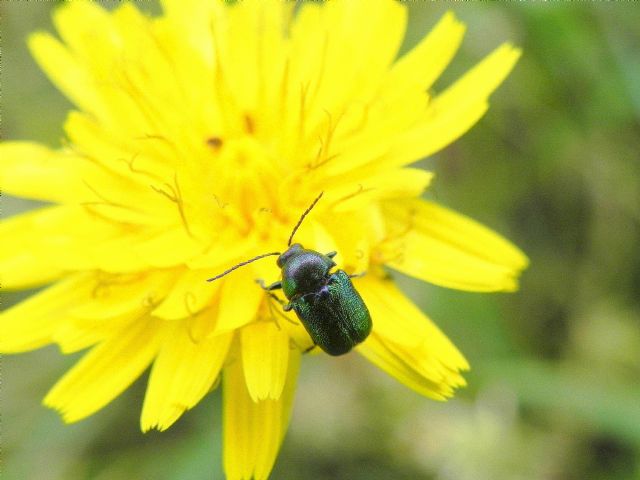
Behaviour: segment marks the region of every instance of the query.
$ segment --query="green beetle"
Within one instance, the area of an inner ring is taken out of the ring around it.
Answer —
[[[305,249],[298,243],[291,245],[292,238],[305,217],[322,197],[322,192],[303,214],[293,230],[288,242],[288,248],[284,253],[276,252],[263,254],[234,266],[221,274],[207,280],[211,282],[226,275],[239,267],[268,256],[278,255],[277,264],[281,269],[282,279],[266,287],[260,279],[258,283],[267,291],[282,289],[289,303],[285,304],[273,295],[282,304],[285,311],[294,310],[314,343],[327,353],[335,356],[345,354],[368,337],[372,327],[371,317],[366,305],[352,283],[350,278],[361,275],[350,275],[342,270],[330,271],[336,265],[333,259],[337,252],[322,254],[313,250]]]

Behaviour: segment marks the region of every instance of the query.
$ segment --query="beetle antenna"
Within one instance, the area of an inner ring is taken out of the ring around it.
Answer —
[[[295,226],[289,238],[287,246],[290,246],[292,241],[293,237],[300,226],[302,222],[307,215],[314,207],[323,195],[324,192],[321,192],[318,196],[312,203],[304,212]]]
[[[237,269],[250,263],[265,257],[270,256],[280,255],[280,252],[271,252],[273,253],[268,253],[260,255],[246,261],[240,263],[234,266],[220,274],[214,277],[207,279],[207,282],[211,282],[216,280],[228,274]]]

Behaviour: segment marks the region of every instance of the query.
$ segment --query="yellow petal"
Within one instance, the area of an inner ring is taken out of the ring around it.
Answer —
[[[116,21],[117,15],[107,11],[95,2],[72,2],[54,11],[54,23],[68,50],[55,44],[50,38],[47,43],[39,44],[32,41],[32,52],[45,72],[72,101],[82,100],[91,98],[91,102],[82,102],[79,106],[85,110],[94,114],[110,127],[118,127],[126,129],[135,137],[150,128],[151,119],[136,100],[128,97],[127,85],[122,81],[122,77],[139,65],[124,53],[125,41]],[[75,67],[74,59],[81,71],[77,76],[82,81],[78,94],[61,76],[61,66],[68,65]],[[146,33],[147,29],[131,25],[132,30]],[[130,50],[138,45],[126,45]],[[124,74],[122,62],[127,62]],[[157,82],[149,82],[151,89]]]
[[[422,120],[417,123],[414,128],[399,136],[396,143],[379,163],[389,166],[403,165],[430,155],[447,146],[473,126],[482,116],[488,108],[488,98],[501,83],[512,69],[522,52],[509,44],[504,44],[495,50],[456,82],[434,98],[425,112]]]
[[[356,347],[357,351],[370,361],[408,387],[423,395],[436,400],[444,400],[453,395],[453,388],[464,385],[464,381],[459,375],[452,371],[449,376],[441,375],[435,380],[424,375],[413,361],[419,356],[380,336],[376,332],[372,332],[365,342]]]
[[[181,6],[187,23],[176,23],[174,19],[164,18],[155,22],[153,26],[153,37],[166,58],[174,67],[172,72],[175,77],[176,88],[174,94],[177,101],[183,103],[181,112],[193,119],[197,132],[222,132],[226,127],[218,100],[220,92],[211,87],[215,81],[214,57],[213,52],[214,44],[211,33],[212,14],[205,12],[202,18],[196,18],[197,10],[189,10]],[[211,2],[204,8],[217,9],[224,6]],[[275,68],[268,73],[279,71]]]
[[[189,233],[185,228],[179,227],[160,232],[152,237],[141,242],[133,246],[133,251],[147,262],[148,265],[155,268],[164,268],[186,263],[192,258],[199,256],[204,247],[191,237]]]
[[[3,288],[16,288],[39,285],[51,279],[55,279],[65,272],[95,269],[116,273],[135,272],[147,269],[150,263],[135,252],[135,246],[146,241],[154,232],[138,232],[129,226],[114,225],[92,214],[81,206],[70,205],[40,209],[13,217],[0,223],[0,277]],[[163,252],[158,252],[156,263],[161,260]],[[173,255],[168,248],[167,255]]]
[[[336,251],[336,244],[332,234],[319,222],[310,222],[313,233],[312,237],[313,241],[309,242],[305,240],[301,241],[303,245],[313,246],[313,249],[319,252],[326,253]],[[300,238],[305,239],[302,236]]]
[[[209,276],[210,272],[203,270],[187,270],[176,275],[172,289],[157,308],[152,311],[153,315],[168,320],[182,319],[187,318],[198,312],[211,302],[217,293],[220,285],[219,282],[210,283],[205,281]]]
[[[3,193],[42,200],[62,203],[70,201],[76,202],[97,200],[83,180],[83,171],[90,168],[84,159],[68,152],[56,152],[34,142],[4,142],[0,147],[0,182],[3,186]]]
[[[273,116],[273,104],[280,101],[282,82],[282,75],[287,51],[284,34],[287,29],[293,5],[286,2],[258,1],[248,0],[237,4],[232,8],[213,15],[212,28],[216,51],[216,70],[219,95],[218,100],[224,110],[232,110],[224,106],[228,101],[233,110],[249,112],[252,119],[257,121],[254,126],[259,135],[277,129],[278,116]],[[227,128],[241,125],[243,121],[242,115],[226,115]]]
[[[454,389],[466,385],[460,372],[469,368],[467,361],[457,349],[432,321],[417,308],[397,289],[391,280],[378,279],[373,276],[359,283],[358,288],[366,302],[372,316],[373,330],[369,338],[357,348],[359,352],[379,367],[409,387],[428,397],[442,400],[453,395]]]
[[[380,245],[387,264],[409,275],[446,287],[475,291],[512,291],[517,289],[517,278],[528,263],[526,256],[508,241],[485,227],[468,218],[432,203],[416,199],[408,201],[385,203],[383,208],[390,230],[389,236],[391,240]]]
[[[487,99],[504,80],[514,67],[522,52],[509,43],[505,43],[497,48],[434,99],[431,109],[441,112],[454,108],[460,104],[468,104]]]
[[[363,175],[361,171],[329,183],[326,193],[326,201],[336,213],[356,210],[368,205],[374,201],[389,198],[413,197],[421,195],[434,177],[432,173],[421,169],[409,168],[401,168],[374,174]]]
[[[282,394],[278,400],[262,400],[255,403],[248,392],[239,351],[236,347],[234,356],[230,358],[230,363],[225,367],[223,375],[223,429],[224,433],[223,444],[224,469],[228,480],[265,480],[270,472],[287,427],[293,402],[300,355],[296,350],[292,351],[288,367],[286,383]]]
[[[261,7],[250,2],[242,2],[227,10],[226,14],[215,19],[214,30],[216,51],[216,55],[220,56],[219,65],[224,65],[224,75],[227,83],[232,89],[232,95],[234,100],[239,103],[239,110],[253,112],[257,107],[257,97],[261,78],[258,71],[259,63],[256,58],[260,35],[260,29],[258,25]]]
[[[114,336],[95,347],[88,353],[68,372],[57,382],[44,399],[46,405],[59,411],[66,422],[75,422],[95,412],[110,402],[131,384],[149,365],[156,354],[165,331],[157,319],[141,318]]]
[[[34,143],[26,142],[5,142],[0,147],[0,182],[3,186],[4,192],[13,195],[59,203],[80,204],[94,208],[108,209],[114,219],[135,223],[147,223],[164,225],[168,224],[167,218],[174,218],[176,224],[180,222],[176,208],[171,207],[155,192],[149,188],[149,183],[144,184],[134,181],[131,175],[120,175],[86,157],[67,150],[55,151]]]
[[[332,234],[335,241],[338,254],[334,259],[347,273],[360,273],[366,271],[370,266],[370,255],[371,245],[375,245],[383,239],[385,234],[384,220],[377,205],[369,205],[368,207],[355,211],[350,215],[328,215],[323,218],[323,223]],[[355,217],[358,221],[354,222]]]
[[[60,327],[55,330],[51,337],[52,342],[56,343],[62,352],[66,354],[72,353],[89,347],[113,337],[144,316],[148,309],[141,306],[137,309],[125,312],[115,317],[103,318],[71,318],[63,323]]]
[[[325,28],[330,28],[331,35],[335,40],[333,59],[341,59],[348,70],[324,72],[328,89],[337,86],[330,83],[333,78],[343,86],[356,86],[355,92],[351,95],[351,99],[366,97],[377,88],[381,77],[396,56],[404,36],[407,19],[407,10],[401,3],[383,0],[352,0],[335,2],[323,5],[323,13],[326,20]],[[367,20],[362,22],[362,13],[366,10]],[[346,76],[350,77],[348,82],[344,80]],[[332,95],[327,91],[327,97]],[[336,80],[342,77],[342,81]]]
[[[423,395],[436,400],[444,400],[444,398],[438,391],[438,386],[423,377],[412,368],[412,366],[388,348],[375,332],[372,332],[364,342],[356,347],[356,350],[371,362],[390,375],[408,387]]]
[[[103,274],[98,276],[95,286],[90,296],[76,304],[70,311],[71,316],[83,319],[106,320],[133,312],[140,312],[151,307],[159,302],[166,294],[173,280],[173,275],[169,272],[158,271],[147,273],[139,273],[124,275],[109,275]]]
[[[139,184],[150,199],[157,204],[159,199],[157,192],[152,189],[150,185],[161,188],[166,181],[174,176],[175,170],[173,163],[175,153],[163,140],[146,137],[132,137],[130,133],[117,130],[109,130],[92,115],[73,111],[67,115],[64,126],[65,132],[76,151],[98,163],[106,170],[116,173],[130,181]],[[117,193],[111,190],[110,194]],[[120,193],[131,194],[125,191]]]
[[[217,238],[212,238],[212,242],[210,248],[197,257],[187,260],[186,264],[189,268],[196,269],[211,269],[207,278],[214,276],[232,265],[236,259],[243,259],[252,258],[252,253],[256,251],[260,246],[255,235],[251,234],[244,237],[238,238],[238,234],[230,228],[222,230]]]
[[[427,104],[426,95],[421,92],[411,93],[405,91],[403,97],[390,99],[376,97],[376,100],[366,103],[359,102],[349,103],[336,119],[329,115],[326,128],[331,135],[324,133],[319,145],[308,148],[309,152],[315,152],[315,159],[308,164],[306,168],[319,169],[340,181],[342,176],[353,176],[359,167],[370,164],[375,159],[384,155],[394,144],[398,135],[402,135],[418,121],[423,114]],[[366,173],[374,173],[371,168],[375,168],[375,162]],[[367,177],[360,170],[359,178]],[[388,92],[380,92],[377,96],[381,97]],[[397,97],[398,92],[394,91]]]
[[[430,32],[409,52],[396,61],[389,73],[383,91],[401,92],[409,87],[416,86],[423,90],[429,89],[448,65],[458,49],[465,31],[465,26],[457,20],[452,12],[447,12]]]
[[[289,354],[289,335],[273,322],[260,321],[252,323],[241,330],[241,344],[243,367],[247,389],[251,398],[255,402],[267,399],[279,400],[286,379]]]
[[[306,6],[297,17],[292,32],[292,60],[301,64],[293,66],[294,72],[299,68],[305,72],[301,79],[305,83],[311,81],[314,94],[311,102],[320,108],[309,109],[307,122],[313,126],[325,121],[326,111],[338,114],[338,109],[355,99],[366,98],[376,92],[382,74],[394,58],[402,40],[406,23],[406,9],[397,3],[377,0],[373,1],[354,1],[327,2],[319,10],[319,18],[315,18],[313,10]],[[307,50],[312,43],[319,50],[312,53]],[[367,11],[367,22],[362,22],[362,11]]]
[[[40,215],[47,216],[53,209],[42,209],[31,212],[14,216],[0,222],[0,285],[6,289],[17,289],[38,286],[60,277],[64,271],[59,267],[55,265],[47,255],[39,255],[28,247],[30,242],[42,233],[33,227],[38,223]]]
[[[38,64],[56,86],[62,92],[76,105],[85,111],[92,112],[99,111],[102,103],[93,79],[85,67],[57,40],[52,35],[45,33],[35,33],[30,36],[28,41],[31,52]]]
[[[295,348],[300,351],[304,352],[314,346],[313,341],[306,330],[293,311],[286,312],[282,310],[282,305],[264,292],[262,293],[263,301],[258,316],[260,320],[265,319],[271,323],[275,324],[275,328],[280,330],[285,333],[289,340],[288,344],[290,348]],[[286,302],[285,296],[281,293],[271,292],[278,296],[281,301]],[[251,377],[257,382],[259,373],[257,369]],[[257,362],[257,356],[251,353],[243,351],[243,355],[251,355],[255,357],[252,361]],[[272,369],[268,375],[276,382],[273,376],[276,372]],[[264,346],[260,347],[271,349],[271,346]],[[258,342],[257,336],[253,341]],[[283,342],[283,337],[278,340]],[[279,361],[284,361],[281,357]],[[248,327],[253,326],[251,323]],[[262,278],[270,278],[266,276]]]
[[[141,418],[141,427],[144,432],[154,427],[162,431],[168,428],[187,410],[195,406],[211,388],[219,374],[233,335],[228,333],[213,337],[196,339],[189,331],[189,322],[181,322],[165,340],[153,365],[145,397]]]
[[[261,301],[263,297],[262,291],[255,281],[256,277],[255,273],[250,266],[233,272],[225,278],[221,287],[219,305],[219,311],[217,320],[215,326],[214,333],[218,334],[238,328],[252,321],[256,316]]]
[[[142,317],[154,307],[168,292],[174,276],[170,272],[158,271],[153,273],[143,274],[118,275],[98,274],[92,283],[91,293],[84,298],[77,299],[74,305],[69,308],[68,319],[61,327],[57,328],[52,336],[52,341],[58,344],[63,353],[74,352],[116,335],[130,323]]]
[[[457,105],[448,110],[439,111],[435,114],[400,136],[397,142],[378,163],[387,166],[398,166],[413,162],[433,154],[452,143],[469,130],[488,110],[488,104],[484,99],[473,103]]]
[[[165,232],[148,229],[142,229],[138,232],[128,232],[124,229],[123,233],[95,244],[87,246],[89,255],[92,260],[92,265],[103,271],[116,274],[123,273],[134,273],[149,269],[151,259],[146,255],[140,255],[140,249],[145,245],[151,245],[156,249],[157,257],[152,261],[156,264],[174,265],[167,259],[175,259],[175,253],[167,249],[163,250],[157,247],[156,239],[164,237]]]
[[[0,352],[11,353],[35,349],[52,342],[52,334],[68,320],[68,311],[76,302],[81,301],[90,296],[95,284],[93,273],[75,274],[34,295],[28,299],[0,313]]]
[[[390,279],[377,277],[373,274],[360,279],[356,279],[357,287],[366,300],[373,319],[373,330],[380,336],[408,349],[417,352],[425,350],[425,359],[430,359],[429,363],[438,363],[450,370],[467,370],[469,366],[465,358],[452,343],[432,321],[403,294]]]
[[[0,285],[5,289],[20,289],[36,287],[56,280],[62,276],[63,270],[57,267],[47,264],[46,261],[39,261],[31,252],[26,251],[22,252],[15,252],[13,255],[0,257]]]
[[[179,125],[157,127],[159,113],[146,111],[152,107],[137,104],[143,101],[136,87],[148,95],[155,95],[150,90],[154,82],[150,82],[145,86],[132,86],[132,72],[141,68],[130,48],[139,46],[135,43],[127,49],[127,68],[121,69],[122,58],[113,59],[116,64],[106,67],[109,83],[100,80],[100,91],[113,111],[105,113],[102,118],[87,113],[71,112],[66,121],[64,127],[74,151],[117,178],[115,189],[111,183],[89,182],[102,198],[117,204],[134,205],[145,210],[156,223],[165,224],[181,223],[177,205],[185,210],[185,202],[180,191],[191,190],[183,183],[177,184],[193,165],[201,165],[201,153],[207,149],[202,138],[207,136],[194,118],[184,136],[170,136],[164,132],[179,130]],[[163,93],[159,95],[166,104],[165,114],[177,118],[183,118],[166,96],[175,102],[177,95]],[[191,148],[187,152],[184,147],[195,134],[202,145],[197,149]],[[151,47],[146,44],[149,51],[157,52],[158,45]],[[140,58],[146,58],[145,52],[140,53]],[[191,160],[187,162],[179,160],[187,157]],[[168,90],[177,91],[173,84]]]
[[[353,284],[361,295],[371,314],[374,331],[382,333],[403,345],[416,347],[424,342],[424,330],[427,325],[424,317],[417,308],[407,302],[403,295],[389,282],[379,280],[374,273],[353,280]]]
[[[11,232],[10,236],[0,236],[0,263],[6,262],[7,268],[1,273],[7,287],[21,286],[18,282],[37,282],[40,278],[48,276],[49,269],[67,271],[96,269],[117,273],[134,272],[146,269],[150,266],[147,261],[135,252],[134,246],[147,240],[158,233],[153,231],[140,231],[128,225],[115,225],[90,212],[85,207],[74,205],[68,205],[41,209],[14,217],[0,223],[0,231]],[[35,276],[25,278],[26,273],[14,270],[25,263]],[[11,257],[19,257],[20,261],[15,260],[11,261]]]
[[[175,25],[177,30],[181,31],[183,38],[183,42],[187,44],[200,53],[202,57],[211,61],[213,57],[213,53],[214,45],[211,38],[211,24],[213,12],[219,13],[224,6],[216,2],[211,2],[199,0],[162,0],[161,5],[168,21]]]
[[[164,21],[154,22],[131,3],[122,3],[111,15],[118,43],[104,54],[105,61],[92,61],[96,77],[104,76],[111,69],[110,86],[116,87],[111,93],[103,89],[103,93],[121,101],[123,107],[129,108],[141,118],[141,123],[131,125],[134,137],[152,128],[152,132],[172,132],[181,131],[180,135],[171,135],[171,140],[179,150],[195,140],[204,147],[204,125],[200,120],[200,111],[197,104],[190,103],[193,97],[200,98],[200,105],[210,103],[215,93],[204,90],[193,91],[191,87],[201,85],[200,80],[189,83],[187,79],[189,74],[204,77],[202,70],[198,68],[197,57],[193,54],[188,68],[184,63],[176,64],[176,53],[183,45],[180,38],[173,37],[174,43],[167,43]],[[99,52],[111,38],[101,39],[95,38],[100,45],[90,45],[90,49]],[[195,163],[190,160],[180,163],[180,176]],[[176,152],[173,164],[179,158],[187,158],[188,151]],[[184,118],[190,118],[189,128],[184,130]],[[126,119],[128,125],[120,127],[120,131],[127,131],[131,119]],[[113,114],[114,119],[123,113],[114,109]],[[126,63],[123,69],[123,56]]]
[[[54,11],[53,21],[60,36],[73,52],[85,61],[101,62],[107,60],[104,58],[91,58],[94,54],[92,47],[101,41],[107,43],[101,47],[106,51],[118,44],[118,38],[113,19],[113,15],[100,5],[90,2],[80,2],[76,4],[68,4]],[[109,56],[113,56],[116,52],[111,52]]]
[[[124,224],[119,235],[110,234],[113,238],[101,238],[94,243],[80,243],[78,236],[67,236],[63,233],[57,231],[57,235],[63,235],[63,240],[70,243],[75,241],[79,243],[78,247],[86,256],[84,267],[79,266],[74,257],[77,253],[65,252],[70,258],[67,263],[62,263],[77,268],[96,268],[103,271],[116,274],[125,273],[132,273],[147,270],[151,267],[159,268],[177,266],[183,261],[194,254],[200,247],[190,239],[186,240],[184,235],[171,231],[161,231],[150,229],[128,230]],[[180,252],[173,251],[177,245],[184,246],[185,250]],[[176,244],[169,243],[170,239],[176,239]],[[141,254],[142,248],[149,248],[145,253]],[[90,215],[94,217],[92,222],[97,223],[94,215]],[[156,255],[151,255],[152,250]],[[84,229],[88,229],[85,224]]]

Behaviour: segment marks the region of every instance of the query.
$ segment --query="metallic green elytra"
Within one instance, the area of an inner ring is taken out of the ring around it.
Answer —
[[[213,281],[244,265],[267,256],[278,255],[277,264],[281,269],[282,279],[268,286],[258,279],[258,283],[283,305],[285,311],[293,310],[300,320],[314,343],[327,353],[335,356],[345,354],[368,337],[372,327],[372,320],[366,305],[352,283],[351,278],[359,275],[350,275],[342,270],[330,271],[336,265],[333,258],[338,252],[331,252],[325,255],[313,250],[305,249],[298,243],[291,245],[292,238],[305,217],[309,213],[321,197],[322,192],[302,215],[289,238],[288,249],[282,253],[276,252],[263,254],[241,263],[208,280]],[[281,288],[289,302],[285,303],[271,292]]]

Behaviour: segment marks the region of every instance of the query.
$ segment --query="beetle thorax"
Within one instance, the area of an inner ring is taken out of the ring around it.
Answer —
[[[326,283],[329,275],[329,271],[335,264],[332,259],[313,250],[303,249],[300,244],[294,244],[278,258],[278,264],[282,269],[282,285],[284,294],[288,299],[308,293],[319,291]]]

